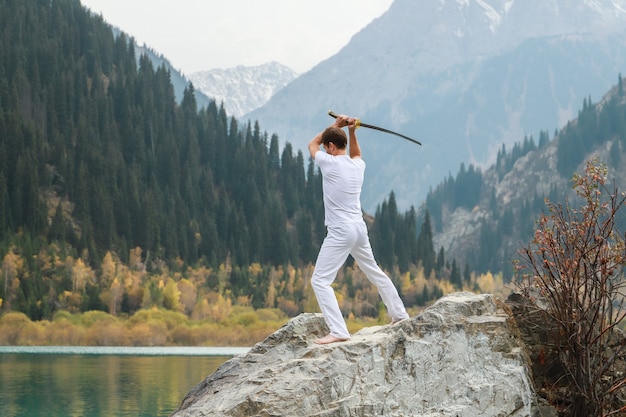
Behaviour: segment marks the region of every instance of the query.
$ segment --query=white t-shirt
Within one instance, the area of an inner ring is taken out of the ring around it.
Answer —
[[[365,163],[361,158],[351,158],[347,155],[333,156],[321,150],[315,153],[315,162],[320,168],[323,179],[323,189],[325,213],[325,226],[331,226],[344,223],[363,221],[363,215],[361,210],[360,195],[364,177]]]

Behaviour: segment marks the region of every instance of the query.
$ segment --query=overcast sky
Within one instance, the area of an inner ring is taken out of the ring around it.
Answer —
[[[300,73],[306,72],[318,63],[333,55],[349,42],[351,37],[377,17],[388,10],[394,0],[82,0],[82,4],[103,17],[107,22],[133,36],[140,45],[144,44],[167,58],[175,68],[186,74],[216,68],[230,68],[239,65],[252,66],[277,61]]]

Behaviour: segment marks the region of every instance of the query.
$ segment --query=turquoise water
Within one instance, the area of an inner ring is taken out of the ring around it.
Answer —
[[[74,347],[0,347],[0,416],[5,417],[105,417],[167,416],[176,409],[187,392],[232,356],[245,353],[249,348],[118,348],[100,347],[96,348]]]

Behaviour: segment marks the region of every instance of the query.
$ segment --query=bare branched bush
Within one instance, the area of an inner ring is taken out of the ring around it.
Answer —
[[[624,270],[626,259],[625,236],[617,229],[618,212],[626,200],[626,193],[619,193],[615,184],[610,188],[606,186],[607,167],[594,161],[587,163],[585,175],[575,175],[572,179],[574,189],[581,202],[580,208],[570,208],[567,198],[564,204],[555,204],[546,200],[549,213],[540,217],[533,241],[520,251],[521,258],[516,264],[517,277],[516,286],[521,293],[533,301],[535,306],[550,320],[550,327],[554,329],[548,342],[556,348],[565,371],[564,377],[570,398],[560,399],[567,404],[567,414],[577,417],[624,415],[626,411],[623,401],[626,389],[626,378],[623,367],[626,339],[618,327],[626,316]]]

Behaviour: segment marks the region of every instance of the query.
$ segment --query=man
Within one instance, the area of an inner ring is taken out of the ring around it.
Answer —
[[[366,226],[361,209],[360,196],[364,175],[365,163],[361,158],[361,151],[356,136],[356,119],[341,114],[336,118],[334,123],[314,137],[308,145],[311,156],[319,167],[323,178],[323,193],[327,234],[320,249],[311,281],[319,305],[330,331],[328,335],[316,340],[315,343],[326,344],[348,340],[350,336],[331,285],[334,281],[339,270],[350,253],[357,262],[359,267],[376,287],[392,319],[392,324],[409,317],[396,289],[390,279],[378,266],[373,255]],[[348,140],[343,128],[347,126],[349,133],[349,156],[346,150]],[[326,152],[319,149],[322,144]]]

